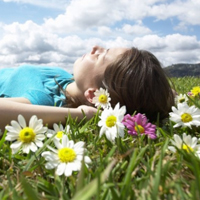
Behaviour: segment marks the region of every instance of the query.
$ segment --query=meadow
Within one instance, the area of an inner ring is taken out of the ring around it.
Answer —
[[[0,142],[0,199],[3,200],[27,200],[66,200],[70,199],[75,200],[85,200],[89,199],[98,200],[154,200],[158,199],[175,200],[187,200],[191,199],[196,200],[200,199],[200,146],[198,146],[200,135],[200,128],[197,122],[189,126],[182,126],[174,127],[176,123],[168,118],[163,121],[157,120],[154,124],[156,127],[155,133],[157,138],[153,139],[144,134],[139,133],[143,131],[139,128],[138,135],[133,136],[129,134],[127,128],[124,129],[124,137],[116,137],[114,142],[108,139],[104,133],[101,137],[99,135],[101,127],[98,125],[100,113],[98,113],[89,121],[82,120],[78,122],[69,116],[66,120],[66,126],[68,125],[68,130],[64,129],[64,134],[68,136],[69,140],[73,140],[69,146],[78,143],[75,147],[82,149],[82,144],[78,141],[84,141],[84,155],[89,159],[83,159],[80,170],[74,171],[68,175],[61,172],[56,173],[54,168],[46,165],[47,160],[51,160],[49,153],[43,153],[53,149],[59,144],[53,142],[54,137],[63,130],[59,129],[51,133],[50,138],[46,137],[43,141],[44,145],[40,147],[34,152],[25,153],[20,150],[13,154],[11,147],[12,142],[8,141],[7,130],[2,134]],[[200,79],[194,77],[172,78],[177,94],[186,94],[191,91],[194,87],[200,86]],[[200,96],[189,96],[188,105],[196,109],[200,109]],[[189,135],[185,141],[181,143],[184,134]],[[73,160],[73,156],[68,159]],[[198,120],[200,124],[200,116]],[[176,133],[176,140],[174,136]],[[55,164],[51,162],[52,166]]]

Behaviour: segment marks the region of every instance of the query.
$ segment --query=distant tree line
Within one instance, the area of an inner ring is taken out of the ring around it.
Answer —
[[[200,76],[200,63],[196,64],[174,64],[170,66],[166,67],[163,68],[168,76],[171,77],[177,77],[194,76]]]

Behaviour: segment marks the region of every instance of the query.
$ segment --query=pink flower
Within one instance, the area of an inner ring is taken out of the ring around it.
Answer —
[[[148,135],[148,137],[152,139],[156,139],[157,137],[155,132],[156,130],[156,126],[150,123],[148,123],[148,120],[145,115],[139,113],[133,116],[132,116],[128,114],[124,116],[122,123],[126,126],[130,135],[137,135],[139,134],[144,135],[142,134]]]
[[[186,94],[191,97],[194,96],[192,92],[191,91]]]

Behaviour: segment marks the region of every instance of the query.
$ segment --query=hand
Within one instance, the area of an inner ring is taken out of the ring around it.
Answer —
[[[83,105],[79,106],[78,108],[76,108],[82,112],[83,111],[88,119],[91,119],[98,110],[95,108],[91,106]]]

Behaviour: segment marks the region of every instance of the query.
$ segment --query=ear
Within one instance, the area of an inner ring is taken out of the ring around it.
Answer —
[[[84,95],[88,102],[89,101],[91,104],[92,102],[92,101],[95,95],[94,96],[94,92],[98,89],[94,88],[88,88],[84,93]]]

